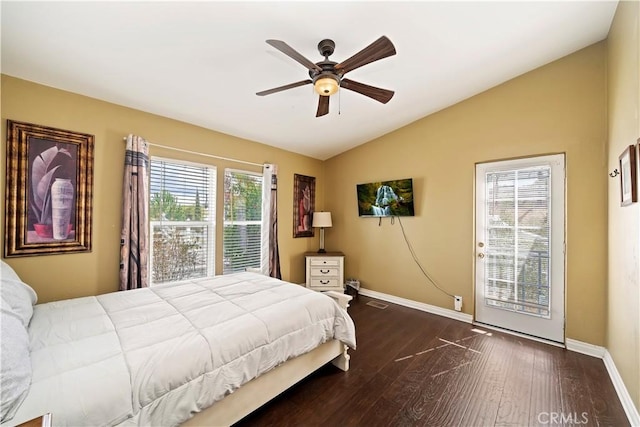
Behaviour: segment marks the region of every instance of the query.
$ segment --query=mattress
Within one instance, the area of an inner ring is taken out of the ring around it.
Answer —
[[[327,340],[336,339],[355,349],[355,327],[348,314],[329,297],[300,286],[257,274],[247,272],[148,288],[36,305],[29,327],[33,376],[29,392],[9,425],[15,425],[48,412],[52,413],[54,426],[145,425],[164,426],[178,425],[240,387],[245,383],[290,359],[310,351]]]

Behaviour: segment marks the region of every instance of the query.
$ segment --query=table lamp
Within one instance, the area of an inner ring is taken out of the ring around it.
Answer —
[[[312,227],[316,228],[320,228],[320,248],[317,253],[326,253],[324,246],[325,245],[324,240],[324,228],[332,227],[332,221],[330,212],[314,212],[313,214]]]

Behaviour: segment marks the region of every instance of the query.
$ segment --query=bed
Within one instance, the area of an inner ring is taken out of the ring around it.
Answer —
[[[318,293],[297,285],[251,272],[245,272],[135,290],[36,305],[37,295],[2,261],[1,318],[2,354],[2,426],[13,426],[51,412],[53,426],[231,425],[329,361],[346,371],[350,362],[347,347],[355,348],[355,327],[346,310],[350,296],[337,293]]]

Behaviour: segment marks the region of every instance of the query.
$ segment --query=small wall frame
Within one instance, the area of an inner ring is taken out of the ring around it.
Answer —
[[[629,145],[622,153],[619,157],[620,177],[621,199],[621,206],[627,206],[633,203],[637,202],[637,172],[636,149],[634,145]]]
[[[5,215],[5,233],[4,256],[9,257],[91,252],[93,167],[94,139],[93,135],[16,121],[7,120],[7,131]]]

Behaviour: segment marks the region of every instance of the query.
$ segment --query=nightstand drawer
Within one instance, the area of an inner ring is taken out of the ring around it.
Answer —
[[[310,286],[315,289],[328,288],[334,288],[343,286],[339,282],[338,277],[331,277],[321,278],[323,277],[318,278],[312,277],[310,281]]]
[[[318,267],[312,266],[310,269],[310,274],[312,278],[319,277],[323,277],[332,276],[337,278],[339,276],[340,270],[338,267]]]
[[[322,259],[317,259],[311,258],[310,260],[310,264],[312,267],[319,266],[326,266],[339,267],[340,263],[340,259],[335,258],[327,259],[326,258]]]

